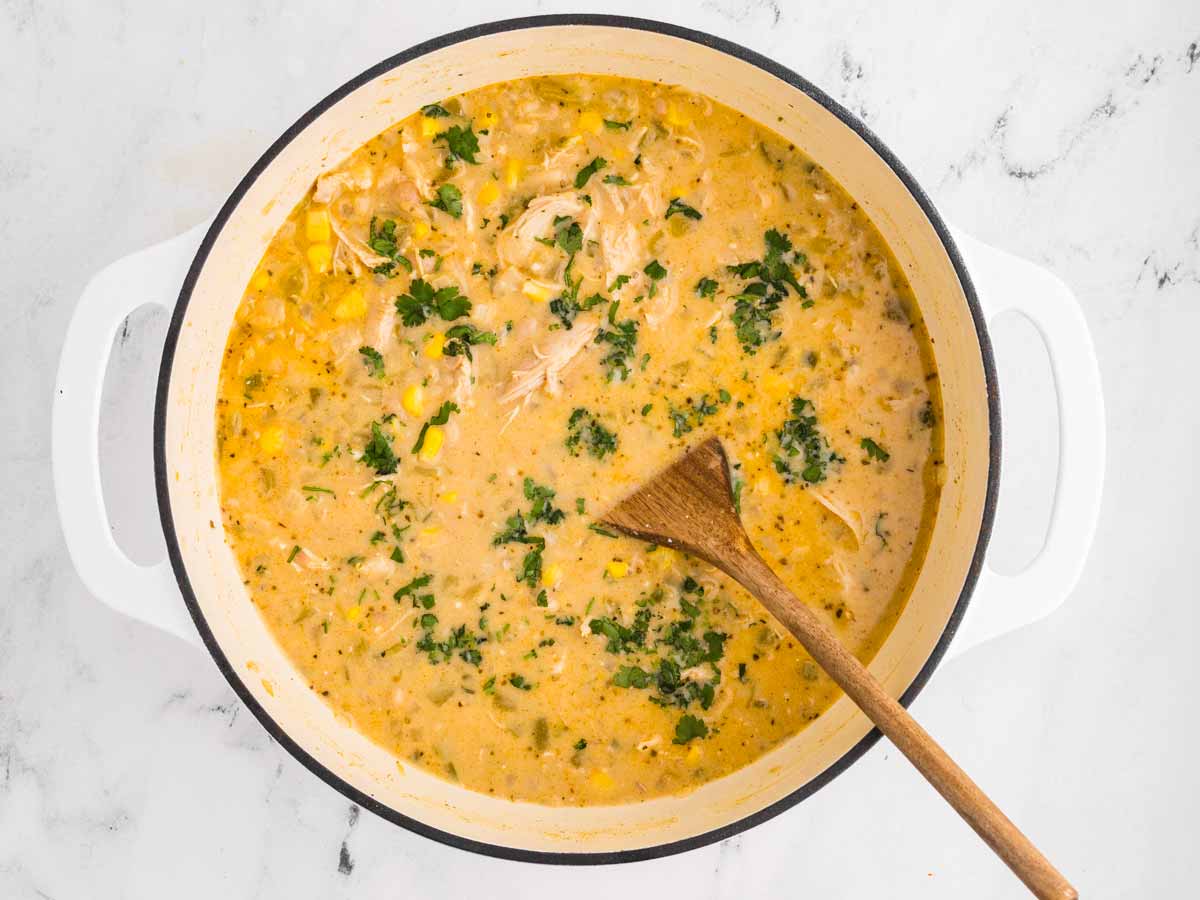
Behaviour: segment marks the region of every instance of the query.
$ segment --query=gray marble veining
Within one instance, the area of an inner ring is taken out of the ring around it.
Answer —
[[[115,615],[90,598],[74,574],[59,533],[49,473],[49,403],[63,330],[86,278],[110,260],[176,233],[209,215],[266,145],[314,101],[366,66],[426,37],[493,17],[569,10],[567,3],[173,3],[0,2],[0,454],[5,480],[0,529],[0,896],[56,898],[473,896],[518,897],[1019,896],[1015,881],[885,744],[795,810],[728,842],[671,859],[586,872],[484,860],[406,833],[354,807],[299,766],[243,710],[209,659],[166,636]],[[1185,894],[1200,797],[1194,746],[1200,611],[1194,535],[1200,402],[1195,386],[1195,335],[1200,332],[1200,6],[1181,0],[1140,3],[795,4],[781,0],[707,0],[701,4],[608,2],[606,11],[652,15],[726,36],[790,65],[859,114],[907,164],[948,218],[982,238],[1054,269],[1078,292],[1100,353],[1109,413],[1109,476],[1097,544],[1077,593],[1056,616],[944,666],[915,705],[922,720],[1091,897]],[[101,442],[118,539],[145,562],[161,555],[149,476],[149,401],[166,315],[148,308],[132,316],[116,342]],[[1014,340],[996,347],[1002,363],[1019,369],[1029,348]]]

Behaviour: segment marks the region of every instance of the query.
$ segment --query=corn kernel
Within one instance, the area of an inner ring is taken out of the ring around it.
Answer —
[[[329,245],[324,243],[311,244],[307,249],[306,256],[311,268],[317,273],[325,273],[330,270],[332,258],[332,251]]]
[[[683,108],[675,102],[670,102],[667,107],[666,120],[668,124],[677,127],[683,127],[691,124],[691,119]]]
[[[599,113],[592,110],[584,111],[579,117],[578,122],[578,127],[580,131],[586,131],[594,133],[599,133],[603,127],[603,118]]]
[[[431,461],[436,458],[442,447],[444,440],[444,432],[441,427],[434,425],[429,427],[426,433],[424,443],[419,453],[420,458],[424,461]]]
[[[306,215],[305,222],[305,235],[308,240],[315,243],[328,243],[331,238],[331,228],[329,214],[325,208],[317,210],[309,210]]]
[[[433,333],[426,343],[423,351],[426,357],[433,359],[442,359],[445,341],[445,336],[441,333]]]
[[[358,622],[363,616],[363,606],[355,604],[346,609],[345,613],[345,617],[349,622],[354,623]]]
[[[429,224],[421,220],[415,220],[411,226],[411,232],[413,239],[420,240],[427,238],[431,232]]]
[[[561,564],[550,564],[543,569],[542,578],[542,582],[543,586],[551,588],[556,587],[562,578],[563,570]]]
[[[614,559],[607,563],[605,567],[605,571],[608,576],[615,579],[622,578],[628,574],[629,566],[627,562]]]
[[[423,388],[419,385],[409,385],[402,393],[401,403],[404,410],[414,417],[418,417],[422,415],[424,410],[423,397]]]
[[[339,320],[345,320],[362,317],[366,312],[366,302],[362,291],[355,287],[351,287],[339,299],[333,310],[333,316]]]
[[[555,294],[555,288],[539,281],[531,280],[527,280],[522,287],[522,292],[530,299],[536,302],[546,302]]]
[[[693,744],[688,751],[686,755],[686,762],[691,765],[694,765],[700,762],[702,755],[702,750],[699,744]]]
[[[265,452],[272,455],[279,453],[282,449],[284,441],[284,430],[282,426],[272,426],[265,429],[261,435],[259,441],[261,449]]]
[[[453,504],[457,502],[459,496],[457,491],[447,491],[440,496],[441,501],[447,504]]]
[[[265,271],[258,271],[253,277],[251,283],[252,288],[259,291],[265,290],[269,285],[270,279],[268,275]]]
[[[523,166],[519,160],[514,159],[508,159],[505,165],[505,183],[510,188],[516,188],[522,174]]]
[[[500,193],[499,188],[495,181],[488,181],[480,190],[477,195],[479,204],[485,206],[492,204],[499,198]]]
[[[441,125],[436,118],[424,116],[421,119],[421,132],[423,137],[431,138],[443,130]]]
[[[590,776],[590,781],[594,787],[604,790],[612,789],[615,785],[614,779],[605,771],[598,769],[592,772]]]
[[[420,533],[423,536],[431,536],[440,532],[441,528],[437,525],[431,525],[422,529]]]

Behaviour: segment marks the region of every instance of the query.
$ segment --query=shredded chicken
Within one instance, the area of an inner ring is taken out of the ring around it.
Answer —
[[[314,202],[328,204],[346,188],[357,190],[368,190],[373,184],[373,170],[367,166],[356,172],[341,170],[325,174],[317,179],[313,197]]]
[[[832,496],[820,489],[810,486],[809,491],[810,495],[835,516],[844,523],[855,539],[856,547],[861,547],[864,540],[864,527],[862,517],[858,512],[849,508]]]
[[[507,265],[520,265],[526,262],[536,246],[536,238],[549,236],[555,218],[560,216],[579,217],[587,208],[574,192],[564,192],[558,194],[546,195],[534,199],[512,225],[503,232],[497,242],[497,251],[501,262]]]
[[[465,356],[453,357],[452,369],[454,373],[454,382],[453,393],[454,401],[463,411],[472,404],[474,391],[473,368],[472,361]]]
[[[646,302],[643,306],[645,318],[650,327],[656,330],[674,314],[678,299],[676,292],[667,286],[660,284],[653,299]]]
[[[393,302],[384,297],[377,297],[370,302],[365,323],[364,339],[367,344],[382,353],[387,351],[391,346],[395,334],[396,308]]]
[[[639,260],[644,256],[645,251],[641,244],[636,226],[627,222],[606,226],[601,230],[600,245],[607,273],[607,279],[611,280],[620,274],[633,275],[640,271]]]
[[[301,548],[291,561],[291,565],[296,568],[302,570],[325,570],[331,568],[328,561],[305,548]]]
[[[506,404],[514,401],[527,399],[538,389],[544,386],[547,393],[555,397],[560,391],[560,375],[587,345],[593,341],[599,327],[594,321],[578,322],[572,330],[558,332],[544,352],[534,348],[534,360],[527,366],[513,370],[512,375],[514,383],[506,393],[501,396],[500,402]]]
[[[331,227],[339,242],[354,254],[363,264],[372,269],[389,261],[388,258],[375,253],[365,242],[349,235],[337,216],[333,214],[331,209],[329,218]]]
[[[327,339],[336,361],[342,362],[363,345],[363,338],[361,328],[347,325],[339,328],[328,333]]]

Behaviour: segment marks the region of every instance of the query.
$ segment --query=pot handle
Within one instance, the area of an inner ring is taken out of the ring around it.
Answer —
[[[141,305],[152,303],[170,307],[209,225],[204,223],[176,237],[112,263],[89,280],[67,329],[60,359],[52,411],[52,469],[59,516],[67,548],[78,573],[90,592],[116,611],[159,628],[200,648],[201,641],[183,602],[168,559],[146,567],[132,562],[119,548],[112,535],[102,488],[98,441],[101,400],[104,378],[116,332],[126,317]]]
[[[1059,455],[1056,486],[1046,540],[1040,552],[1024,570],[1013,575],[1000,575],[985,563],[967,613],[948,651],[954,656],[1001,634],[1044,618],[1060,606],[1078,582],[1096,530],[1103,486],[1106,440],[1105,415],[1099,366],[1087,322],[1075,295],[1057,276],[1033,263],[987,245],[956,229],[950,228],[975,285],[985,317],[989,322],[1008,310],[1024,314],[1040,332],[1048,352],[1056,390],[1059,425]],[[1002,440],[1001,471],[1005,470]]]

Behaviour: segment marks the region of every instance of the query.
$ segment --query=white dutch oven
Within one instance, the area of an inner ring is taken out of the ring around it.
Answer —
[[[857,760],[879,735],[845,697],[800,734],[753,764],[686,796],[587,810],[509,802],[473,793],[398,761],[339,720],[290,664],[251,605],[222,531],[214,448],[214,408],[223,348],[244,287],[273,234],[316,177],[377,133],[424,104],[495,82],[532,75],[587,72],[677,83],[710,96],[777,130],[827,169],[868,212],[906,272],[928,323],[944,394],[947,475],[928,556],[909,604],[869,669],[893,695],[910,702],[952,642],[957,651],[1049,613],[1074,586],[1094,532],[1104,463],[1104,422],[1097,365],[1084,318],[1067,288],[1050,273],[948,230],[911,176],[862,123],[793,72],[737,45],[675,26],[603,16],[551,16],[477,27],[428,42],[382,62],[327,97],[282,136],[243,179],[213,222],[108,267],[87,286],[64,344],[54,410],[54,473],[64,535],[79,573],[92,592],[115,608],[207,648],[236,692],[274,738],[317,775],[363,807],[428,837],[492,855],[549,862],[611,862],[665,855],[723,838],[783,811]],[[1061,466],[1048,538],[1039,559],[1017,577],[1000,577],[983,566],[998,485],[1000,413],[986,320],[1010,308],[1025,313],[1038,326],[1049,348],[1059,398]],[[115,330],[142,303],[167,303],[179,292],[161,366],[155,417],[155,477],[170,561],[143,568],[126,559],[112,539],[100,485],[97,440],[101,385]]]

